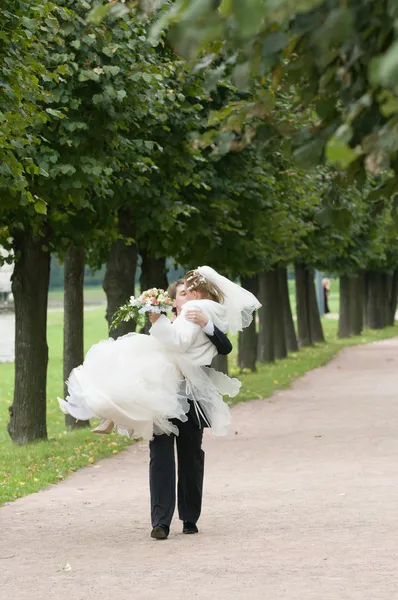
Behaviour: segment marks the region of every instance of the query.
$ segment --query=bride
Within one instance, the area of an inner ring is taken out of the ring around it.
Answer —
[[[180,314],[173,323],[164,315],[150,314],[152,325],[149,336],[131,333],[114,340],[110,338],[91,347],[82,365],[73,370],[67,382],[68,394],[66,401],[58,398],[61,410],[79,420],[102,419],[102,423],[93,431],[99,433],[109,433],[114,426],[121,435],[149,440],[155,435],[178,433],[174,420],[186,421],[189,408],[188,398],[193,402],[196,412],[201,414],[216,436],[225,435],[231,419],[229,409],[222,399],[222,395],[236,396],[242,383],[208,367],[218,351],[200,326],[187,320],[184,315],[189,308],[199,308],[222,331],[234,334],[250,324],[255,310],[261,306],[254,295],[219,274],[212,268],[204,266],[187,273],[184,280],[187,300]]]

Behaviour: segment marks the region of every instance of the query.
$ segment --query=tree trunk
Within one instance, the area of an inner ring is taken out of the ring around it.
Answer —
[[[307,279],[307,288],[308,308],[309,314],[310,336],[312,343],[322,343],[325,341],[323,331],[317,300],[314,278],[314,274],[312,269],[306,269]]]
[[[258,296],[262,306],[259,310],[259,323],[258,346],[258,361],[262,363],[271,363],[275,361],[274,342],[273,311],[272,276],[272,272],[262,272],[258,274]]]
[[[349,278],[350,292],[350,327],[352,335],[361,335],[363,330],[364,296],[364,280],[363,273],[361,272]]]
[[[245,328],[243,331],[239,333],[238,348],[238,366],[242,369],[249,369],[252,371],[256,371],[257,346],[256,319],[254,317],[253,320],[249,327]],[[250,291],[255,295],[257,295],[257,276],[252,277],[242,278],[242,287]]]
[[[376,329],[381,329],[383,326],[382,310],[380,304],[380,293],[381,281],[380,274],[375,271],[367,271],[366,276],[366,289],[367,293],[366,302],[366,323],[369,328]]]
[[[155,287],[167,290],[168,286],[166,263],[166,257],[156,258],[151,257],[147,251],[140,250],[142,261],[140,282],[141,292],[142,292],[150,288]]]
[[[381,311],[382,328],[387,327],[390,319],[390,307],[389,309],[390,302],[389,302],[391,291],[391,276],[387,273],[380,273],[381,284],[379,294],[379,300]]]
[[[278,273],[279,283],[278,287],[279,293],[279,301],[283,308],[284,329],[286,346],[288,352],[298,352],[298,344],[294,324],[291,308],[288,285],[287,270],[286,268],[279,268]]]
[[[369,328],[369,273],[368,271],[364,271],[363,276],[363,288],[364,292],[363,309],[363,320],[364,326],[365,328]]]
[[[361,334],[363,329],[364,297],[364,282],[363,273],[349,276],[345,275],[340,277],[340,301],[339,330],[338,335],[342,338]]]
[[[299,340],[300,347],[310,346],[314,343],[320,342],[324,342],[324,336],[317,302],[313,271],[302,264],[295,264],[296,291],[296,300]]]
[[[393,273],[390,280],[389,298],[388,315],[388,321],[386,325],[393,326],[395,321],[395,316],[397,308],[398,292],[398,268]]]
[[[111,248],[106,268],[103,287],[107,297],[107,306],[106,317],[109,328],[114,314],[119,307],[127,302],[129,298],[135,294],[135,282],[138,254],[137,248],[134,241],[135,235],[135,226],[133,225],[131,216],[128,211],[120,211],[118,218],[118,227],[122,238],[115,241]],[[136,328],[135,320],[121,323],[117,328],[110,330],[110,336],[115,339],[130,332],[134,332]]]
[[[298,335],[300,347],[306,347],[312,345],[311,331],[310,326],[308,302],[308,292],[307,271],[304,265],[299,264],[295,264],[295,274],[296,296],[296,307],[298,327]]]
[[[276,269],[272,272],[273,276],[273,309],[274,343],[275,359],[280,360],[287,357],[286,339],[284,323],[284,310],[283,301],[280,284],[280,278],[279,269]]]
[[[346,275],[342,275],[340,278],[340,304],[339,315],[338,336],[341,338],[347,338],[351,336],[351,325],[350,321],[351,311],[350,278]]]
[[[213,360],[211,365],[215,370],[219,371],[228,375],[228,356],[226,355],[217,355]]]
[[[144,250],[140,250],[140,254],[142,259],[140,283],[141,292],[154,287],[167,290],[168,286],[166,263],[166,257],[156,258],[151,257],[149,253]],[[148,333],[152,323],[147,319],[146,325],[139,331],[142,333]]]
[[[66,255],[64,267],[64,346],[63,363],[64,387],[64,397],[67,397],[67,387],[66,382],[72,370],[83,362],[84,358],[84,278],[85,252],[83,248],[79,248],[74,246],[70,246]],[[68,429],[73,429],[87,427],[90,425],[89,421],[78,421],[70,415],[65,415],[65,424]]]
[[[13,403],[9,410],[10,414],[10,422],[8,426],[9,435],[16,444],[23,444],[47,438],[46,417],[46,390],[48,351],[46,332],[47,326],[47,309],[50,268],[50,252],[43,247],[46,241],[42,238],[37,238],[30,232],[16,234],[14,238],[14,248],[16,259],[12,282],[15,310],[15,383]]]

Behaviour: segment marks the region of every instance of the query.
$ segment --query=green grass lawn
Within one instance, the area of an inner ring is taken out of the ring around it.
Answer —
[[[59,410],[57,396],[63,397],[62,357],[63,337],[63,312],[50,312],[48,316],[48,338],[50,358],[48,372],[48,403],[47,416],[49,441],[20,448],[12,445],[5,427],[8,421],[8,407],[12,400],[14,369],[13,364],[0,364],[0,503],[37,491],[49,484],[64,478],[70,472],[92,463],[99,458],[116,452],[130,444],[128,440],[119,436],[96,436],[85,430],[66,432],[64,425],[64,416]],[[107,329],[103,308],[85,312],[85,344],[86,350],[95,342],[107,336]]]
[[[102,286],[85,286],[84,291],[84,300],[86,304],[96,304],[106,303],[106,296]],[[63,305],[64,292],[63,288],[57,288],[49,290],[49,305]]]
[[[17,448],[11,442],[6,429],[8,418],[8,407],[12,402],[14,369],[12,364],[0,364],[0,504],[39,490],[68,476],[68,474],[82,467],[92,465],[100,458],[117,453],[132,442],[115,434],[108,436],[95,436],[88,430],[69,432],[65,431],[63,416],[58,407],[57,396],[63,396],[62,357],[62,327],[63,313],[50,311],[48,321],[48,335],[50,355],[48,374],[48,441]],[[375,332],[367,332],[360,338],[353,338],[349,340],[338,340],[336,336],[337,322],[325,319],[324,324],[327,343],[314,348],[303,350],[274,365],[261,365],[255,374],[241,375],[243,385],[241,393],[233,402],[269,397],[274,391],[289,386],[295,378],[309,370],[324,364],[330,359],[344,346],[368,342],[398,335],[398,327]],[[86,350],[94,343],[107,335],[107,331],[103,307],[85,313],[85,344]],[[236,374],[236,351],[231,356],[231,374]]]

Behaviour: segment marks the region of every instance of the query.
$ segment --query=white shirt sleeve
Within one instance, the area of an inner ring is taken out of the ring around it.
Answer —
[[[210,318],[207,323],[202,329],[202,330],[206,335],[213,336],[214,334],[214,325]]]
[[[150,334],[161,343],[165,346],[176,351],[185,352],[195,341],[201,331],[201,327],[198,325],[186,320],[184,315],[178,317],[172,324],[170,321],[165,315],[161,315],[159,319],[153,324],[150,330]]]

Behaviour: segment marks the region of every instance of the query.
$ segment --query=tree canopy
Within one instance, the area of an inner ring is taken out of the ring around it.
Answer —
[[[177,0],[169,3],[160,2],[149,4],[163,7],[153,33],[154,39],[165,26],[170,29],[170,38],[179,52],[199,68],[212,65],[214,77],[224,77],[226,73],[242,89],[254,92],[246,111],[249,116],[255,103],[257,113],[263,112],[265,123],[269,117],[268,97],[265,92],[282,85],[294,85],[297,93],[297,106],[314,108],[314,121],[293,138],[293,145],[297,157],[305,166],[317,164],[325,159],[339,166],[350,167],[350,176],[364,180],[366,168],[374,174],[391,165],[395,169],[397,147],[396,122],[398,107],[397,97],[398,49],[396,34],[397,4],[392,0],[349,0],[343,3],[336,0],[273,1],[253,0],[249,2],[200,0]]]

